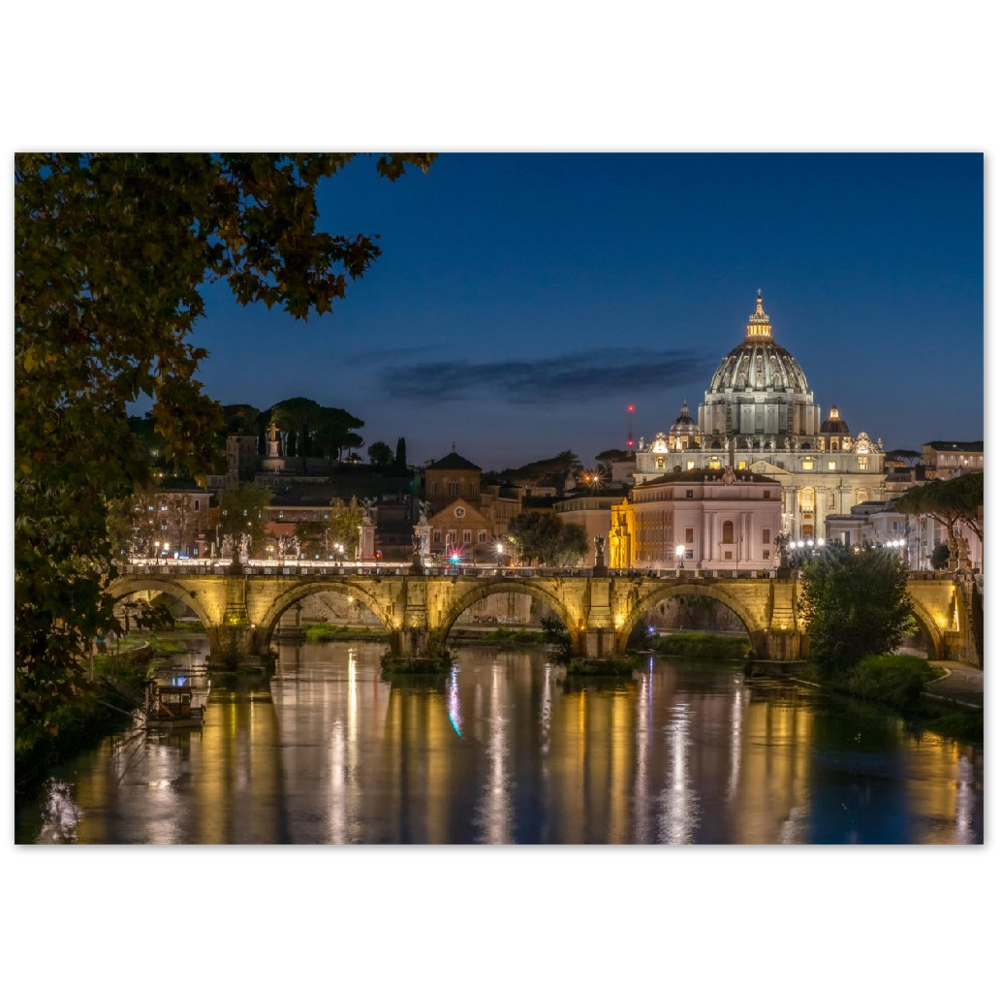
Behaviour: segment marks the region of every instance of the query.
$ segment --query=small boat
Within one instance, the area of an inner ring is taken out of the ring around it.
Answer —
[[[182,727],[193,728],[202,726],[209,697],[210,683],[206,673],[192,673],[184,670],[162,674],[148,683],[144,710],[147,727]]]

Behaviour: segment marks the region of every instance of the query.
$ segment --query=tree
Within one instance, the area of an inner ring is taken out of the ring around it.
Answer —
[[[319,422],[321,407],[317,402],[303,397],[294,397],[275,404],[271,409],[271,418],[280,431],[286,434],[286,455],[294,455],[302,459],[304,473],[308,472],[308,457],[310,445],[310,435],[316,428]],[[290,435],[294,446],[288,441]]]
[[[343,545],[345,553],[349,559],[356,554],[358,543],[358,531],[363,519],[363,511],[356,498],[352,496],[348,504],[338,497],[331,500],[331,508],[328,519],[329,537],[330,543]]]
[[[396,446],[394,462],[400,472],[405,472],[407,468],[406,442],[404,437],[399,437]]]
[[[884,453],[887,459],[906,462],[907,466],[911,467],[921,458],[921,453],[916,451],[904,449],[896,449]]]
[[[375,465],[381,467],[385,467],[392,463],[394,457],[392,449],[384,442],[378,441],[370,445],[367,450],[370,462]]]
[[[582,469],[577,455],[571,451],[564,451],[551,458],[533,462],[516,469],[506,469],[501,474],[503,479],[528,485],[549,486],[561,490],[569,476]]]
[[[126,407],[144,394],[153,400],[151,414],[168,462],[194,476],[215,470],[221,463],[219,441],[224,425],[219,405],[205,396],[195,375],[206,352],[188,340],[205,309],[202,288],[207,281],[225,280],[240,304],[279,305],[298,319],[327,312],[346,293],[347,281],[360,279],[381,253],[373,236],[337,236],[317,229],[316,188],[352,160],[352,154],[170,154],[25,154],[15,158],[15,722],[20,742],[56,728],[55,709],[82,693],[85,673],[80,664],[96,635],[117,628],[106,586],[115,573],[107,530],[108,503],[151,485],[148,455],[129,431]],[[426,170],[433,158],[427,154],[389,154],[376,161],[379,174],[395,181],[410,164]]]
[[[912,604],[907,589],[908,569],[895,553],[887,549],[866,545],[856,551],[842,544],[830,544],[807,563],[803,571],[803,596],[800,609],[805,617],[811,658],[823,671],[830,674],[849,671],[865,656],[890,653],[915,629]]]
[[[566,566],[573,565],[588,551],[588,541],[586,533],[581,526],[565,522],[554,515],[531,511],[511,517],[508,527],[509,537],[519,548],[522,560],[530,565]]]
[[[945,527],[949,541],[954,541],[955,526],[960,523],[969,527],[982,542],[983,528],[981,517],[984,501],[984,473],[963,474],[948,480],[935,479],[904,494],[896,502],[896,509],[903,513],[916,516],[928,516]]]
[[[218,523],[221,543],[232,550],[233,562],[237,563],[243,537],[248,536],[249,553],[257,554],[262,550],[267,520],[267,509],[272,498],[271,490],[248,483],[241,483],[220,491],[218,500],[219,516]]]
[[[329,463],[335,458],[339,460],[343,448],[356,448],[362,446],[362,438],[353,432],[364,426],[364,422],[344,409],[332,407],[320,407],[316,426],[316,441]]]

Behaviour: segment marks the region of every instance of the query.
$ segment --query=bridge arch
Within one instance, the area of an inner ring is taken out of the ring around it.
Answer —
[[[376,615],[387,633],[387,637],[397,629],[390,611],[363,586],[335,578],[303,583],[279,594],[265,610],[256,625],[260,647],[264,652],[269,648],[273,632],[281,618],[294,604],[312,594],[327,591],[335,591],[348,594],[358,600]]]
[[[107,593],[111,595],[117,603],[133,594],[148,591],[153,591],[165,594],[186,604],[192,610],[206,630],[217,627],[219,622],[213,620],[212,616],[198,597],[197,578],[192,578],[193,586],[188,587],[173,578],[148,575],[137,577],[119,577],[107,589]]]
[[[667,599],[683,596],[706,597],[717,601],[731,610],[746,628],[755,655],[761,655],[763,650],[760,638],[767,624],[759,621],[745,604],[726,589],[711,581],[697,582],[664,580],[659,586],[655,586],[641,597],[624,620],[617,633],[616,650],[619,655],[624,655],[630,635],[643,616],[658,603]]]
[[[931,613],[918,598],[911,593],[911,604],[914,615],[924,630],[931,643],[934,659],[941,659],[946,657],[946,646],[943,633]]]
[[[574,648],[578,646],[580,631],[570,609],[549,589],[543,585],[530,579],[497,577],[481,582],[466,590],[459,592],[443,611],[439,623],[438,632],[442,641],[446,641],[448,635],[460,615],[475,603],[493,594],[502,593],[518,593],[528,595],[549,607],[567,629]]]

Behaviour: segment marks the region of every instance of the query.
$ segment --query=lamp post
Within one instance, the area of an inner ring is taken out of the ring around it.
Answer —
[[[677,562],[677,575],[684,569],[684,565],[683,561],[685,552],[685,547],[682,543],[675,546],[675,554]]]
[[[503,561],[503,542],[497,542],[496,545],[497,567],[499,572],[502,567]]]

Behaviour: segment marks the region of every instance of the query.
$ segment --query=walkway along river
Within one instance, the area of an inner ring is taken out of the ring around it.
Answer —
[[[928,734],[916,736],[885,711],[778,679],[745,679],[737,664],[652,659],[629,681],[564,680],[540,650],[460,649],[453,672],[438,679],[381,680],[378,667],[380,644],[282,646],[275,675],[256,688],[214,685],[203,731],[148,734],[138,731],[121,734],[53,770],[36,794],[18,803],[15,840],[20,843],[169,843],[592,844],[637,843],[771,844],[983,843],[983,751]]]

